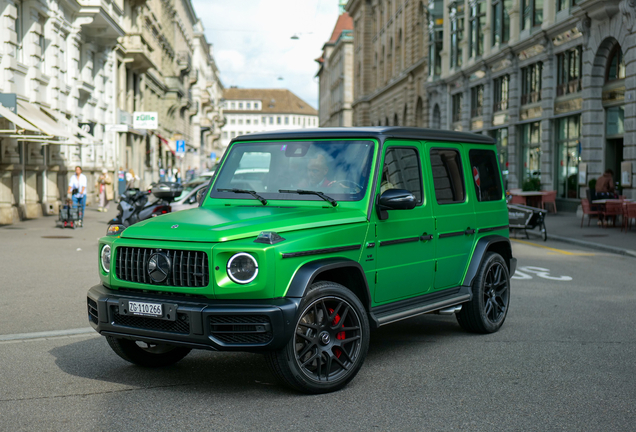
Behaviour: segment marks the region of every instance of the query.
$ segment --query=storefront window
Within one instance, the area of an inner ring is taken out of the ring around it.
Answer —
[[[557,186],[558,196],[562,198],[578,198],[578,165],[580,161],[580,114],[559,119],[556,121],[557,147],[558,162],[557,173]]]
[[[521,136],[521,142],[523,150],[523,175],[522,179],[524,183],[529,180],[534,179],[540,179],[541,173],[541,160],[540,137],[540,122],[534,122],[522,125]]]

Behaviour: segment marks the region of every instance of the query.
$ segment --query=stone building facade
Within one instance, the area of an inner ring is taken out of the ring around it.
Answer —
[[[356,54],[354,125],[396,124],[469,131],[491,135],[497,140],[507,188],[523,187],[524,183],[539,181],[543,190],[557,190],[561,207],[575,206],[586,196],[587,182],[600,176],[607,167],[613,169],[622,194],[636,199],[634,174],[636,167],[636,44],[635,33],[636,3],[632,0],[470,0],[431,0],[427,3],[410,0],[350,0],[346,8],[354,19],[354,45]],[[403,22],[404,42],[399,43],[399,28]],[[400,77],[413,86],[398,87]],[[399,10],[410,11],[406,18],[399,18]],[[400,66],[399,58],[410,59]],[[385,105],[373,109],[377,101]],[[399,116],[402,103],[405,115]]]
[[[353,126],[353,111],[352,107],[353,99],[354,68],[353,63],[354,58],[353,51],[353,22],[349,14],[343,11],[337,21],[330,39],[323,47],[323,54],[316,60],[320,66],[317,75],[319,82],[319,122],[321,127],[342,127]]]
[[[221,145],[224,151],[233,138],[237,136],[256,132],[286,129],[296,129],[318,127],[318,112],[306,102],[287,89],[247,89],[231,87],[225,90],[223,107],[225,119],[225,124],[222,129]]]
[[[425,24],[426,10],[425,3],[411,0],[350,0],[345,8],[354,22],[354,85],[353,126],[384,125],[406,125],[423,124],[425,109],[427,69],[425,37]]]
[[[199,74],[193,73],[192,58],[203,37],[200,25],[189,0],[49,0],[0,0],[0,172],[0,225],[22,219],[57,213],[61,202],[66,198],[68,180],[77,165],[82,166],[88,179],[88,204],[95,201],[95,181],[105,167],[116,181],[118,169],[133,170],[139,179],[137,186],[144,187],[159,178],[160,170],[179,165],[174,155],[176,139],[183,139],[198,152],[207,151],[213,146],[214,134],[205,135],[203,144],[193,121],[208,123],[210,130],[218,132],[220,104],[205,107],[205,119],[196,117],[193,87]],[[219,100],[222,87],[207,43],[207,53],[201,57],[211,65],[197,67],[206,70],[204,84],[199,84],[198,97]],[[133,128],[133,112],[150,111],[158,113],[159,126],[158,130],[137,130]]]

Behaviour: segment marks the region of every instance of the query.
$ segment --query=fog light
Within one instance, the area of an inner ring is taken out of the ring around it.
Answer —
[[[104,245],[101,251],[101,263],[103,270],[107,273],[109,273],[110,269],[111,257],[111,247],[108,245]]]
[[[247,253],[237,253],[230,258],[227,265],[227,273],[231,280],[240,284],[246,284],[254,280],[258,273],[258,265],[256,259],[251,255]]]

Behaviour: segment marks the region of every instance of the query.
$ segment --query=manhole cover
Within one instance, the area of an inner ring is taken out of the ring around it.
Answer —
[[[67,239],[74,238],[71,236],[41,236],[41,238],[50,239]]]
[[[608,237],[608,235],[606,234],[586,234],[588,235],[583,235],[583,237]]]

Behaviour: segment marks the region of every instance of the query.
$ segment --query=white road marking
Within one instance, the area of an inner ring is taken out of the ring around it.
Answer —
[[[531,273],[535,274],[539,277],[550,280],[561,281],[572,281],[573,278],[569,276],[550,276],[549,273],[550,270],[545,268],[530,266],[519,267],[519,268],[511,278],[512,279],[523,280],[532,279],[533,277],[526,273]]]

